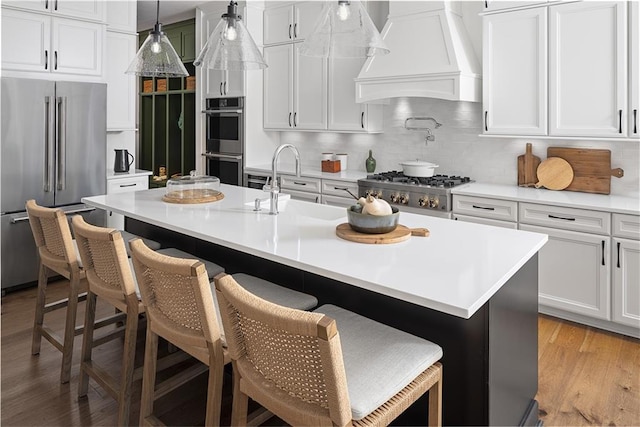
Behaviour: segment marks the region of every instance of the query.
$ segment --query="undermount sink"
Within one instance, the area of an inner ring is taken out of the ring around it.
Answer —
[[[346,209],[337,210],[333,207],[321,204],[301,201],[297,200],[292,200],[289,194],[280,192],[279,197],[278,208],[281,214],[296,215],[327,221],[333,221],[342,218],[346,218]],[[270,199],[261,199],[260,206],[263,212],[268,213],[270,205]],[[255,207],[255,202],[248,202],[244,205]]]

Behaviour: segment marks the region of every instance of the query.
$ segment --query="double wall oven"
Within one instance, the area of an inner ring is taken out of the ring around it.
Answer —
[[[206,100],[206,109],[204,110],[206,126],[206,152],[202,154],[206,159],[206,174],[218,177],[222,183],[243,186],[244,152],[245,148],[244,131],[245,126],[244,119],[244,97],[234,98],[215,98]]]

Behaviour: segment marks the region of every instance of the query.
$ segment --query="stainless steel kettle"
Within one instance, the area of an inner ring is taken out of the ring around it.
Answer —
[[[129,172],[130,167],[134,161],[134,156],[129,153],[127,149],[115,149],[115,153],[114,172]]]

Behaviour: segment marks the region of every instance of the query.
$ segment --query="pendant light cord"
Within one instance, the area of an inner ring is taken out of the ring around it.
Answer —
[[[156,22],[156,26],[159,22],[159,4],[160,0],[157,0],[157,11]]]

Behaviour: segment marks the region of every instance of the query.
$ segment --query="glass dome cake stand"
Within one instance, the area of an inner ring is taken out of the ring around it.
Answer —
[[[219,191],[220,186],[220,182],[219,178],[212,176],[197,176],[195,171],[191,171],[189,176],[178,177],[172,178],[167,181],[165,194],[162,200],[168,203],[191,204],[215,202],[224,198],[224,194]]]

